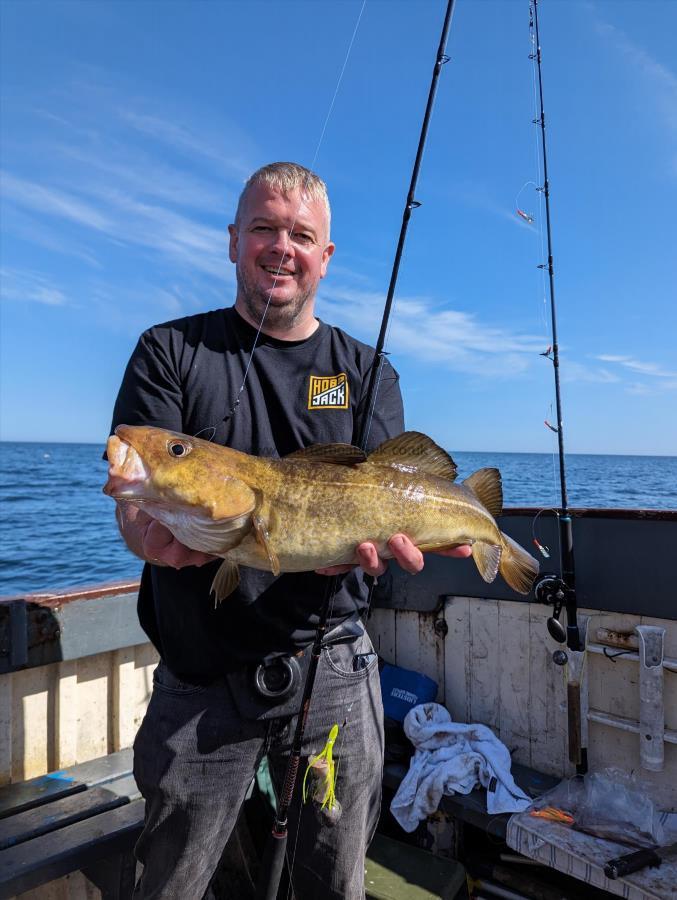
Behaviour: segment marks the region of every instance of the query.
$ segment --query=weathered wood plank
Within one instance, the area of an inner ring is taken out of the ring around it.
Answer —
[[[371,615],[367,624],[368,630],[377,653],[387,662],[391,664],[396,664],[396,622],[394,610],[381,608],[372,608]]]
[[[500,664],[500,674],[498,685],[500,696],[500,737],[510,751],[514,760],[524,765],[530,765],[530,702],[531,698],[530,661],[529,608],[521,602],[499,601],[499,642],[495,648]]]
[[[446,602],[444,614],[448,629],[444,645],[445,697],[445,704],[455,722],[470,722],[470,605],[472,601],[463,597],[454,597]]]
[[[532,604],[529,609],[529,625],[530,647],[529,676],[531,692],[529,705],[530,725],[530,746],[531,766],[537,770],[555,775],[565,774],[566,769],[567,747],[566,689],[565,670],[554,664],[551,654],[562,647],[548,635],[546,621],[552,610]]]
[[[14,673],[11,677],[13,682],[12,711],[12,781],[18,781],[31,778],[56,767],[51,764],[54,754],[54,704],[53,699],[54,665]]]
[[[476,601],[470,604],[470,721],[488,725],[500,738],[500,697],[499,693],[500,665],[499,601],[495,600]]]
[[[48,806],[35,807],[0,820],[0,851],[77,822],[122,805],[138,798],[140,794],[133,777],[130,775],[104,786],[94,787],[51,802]]]
[[[78,760],[84,761],[102,756],[111,751],[111,735],[112,729],[111,714],[111,655],[107,653],[83,658],[78,661],[77,734],[77,748]]]
[[[67,661],[56,665],[56,681],[55,716],[56,722],[55,745],[55,766],[59,769],[74,765],[78,760],[77,747],[77,714],[78,704],[77,661]]]
[[[115,651],[112,655],[112,681],[111,685],[112,703],[111,715],[112,719],[112,750],[117,751],[132,744],[136,731],[134,720],[136,693],[136,677],[134,648],[130,647]]]

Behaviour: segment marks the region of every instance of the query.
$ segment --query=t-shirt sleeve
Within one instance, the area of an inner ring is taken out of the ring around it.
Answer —
[[[404,429],[404,418],[403,405],[399,382],[399,376],[387,360],[384,361],[377,386],[376,400],[371,418],[367,424],[366,439],[366,449],[369,453],[387,439],[401,434]],[[364,378],[364,391],[357,412],[355,442],[363,417],[367,414],[366,405],[369,376],[369,370]]]
[[[127,366],[114,408],[111,433],[118,424],[139,425],[151,425],[177,431],[183,431],[183,393],[180,374],[172,356],[168,333],[164,333],[164,341],[150,329],[141,336]]]

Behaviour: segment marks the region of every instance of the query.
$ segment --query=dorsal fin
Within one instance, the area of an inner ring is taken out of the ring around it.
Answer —
[[[495,468],[483,468],[478,470],[465,479],[463,484],[471,490],[491,515],[495,517],[501,514],[503,506],[503,500],[501,476],[499,470]]]
[[[316,444],[295,451],[282,458],[286,460],[290,460],[326,463],[349,466],[364,462],[367,458],[366,454],[359,448],[347,443],[330,443],[328,444]]]
[[[368,462],[378,465],[394,467],[405,470],[416,470],[452,481],[456,478],[457,468],[452,458],[430,438],[424,434],[414,431],[409,431],[384,442],[368,456]]]

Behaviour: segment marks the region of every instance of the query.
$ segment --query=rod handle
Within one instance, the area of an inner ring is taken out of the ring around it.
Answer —
[[[256,900],[276,900],[284,864],[287,842],[287,830],[282,833],[273,829],[268,838],[262,862],[255,896]]]
[[[650,849],[643,849],[638,851],[615,858],[607,862],[604,866],[604,872],[607,877],[612,880],[624,877],[643,868],[648,866],[653,867],[660,866],[662,860],[654,850]]]

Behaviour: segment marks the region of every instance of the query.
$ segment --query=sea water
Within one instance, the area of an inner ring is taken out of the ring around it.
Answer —
[[[102,444],[0,443],[0,596],[138,577],[142,564],[124,547],[114,520],[114,502],[102,493],[108,465],[102,458]],[[566,457],[570,507],[677,509],[677,457],[666,457],[574,454]],[[560,504],[558,459],[547,454],[454,452],[461,479],[482,466],[497,466],[502,473],[505,505],[549,508]]]

